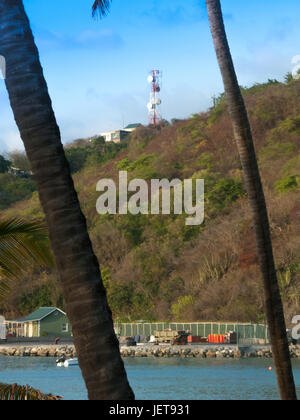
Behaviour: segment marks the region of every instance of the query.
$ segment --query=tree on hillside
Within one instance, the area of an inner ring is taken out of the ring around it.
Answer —
[[[0,173],[4,173],[8,172],[9,168],[11,164],[11,162],[6,159],[1,155],[0,156]]]
[[[72,174],[77,172],[81,170],[84,166],[86,162],[89,152],[88,147],[84,146],[86,147],[74,147],[65,149],[65,154],[69,164],[70,168]]]
[[[296,81],[297,80],[299,80],[300,76],[300,69],[299,69],[296,76],[291,72],[289,72],[285,75],[284,80],[286,84],[289,84]],[[298,74],[298,78],[297,76]]]
[[[254,223],[260,265],[264,283],[266,313],[270,332],[273,355],[278,381],[281,398],[285,400],[296,400],[297,398],[291,363],[282,302],[276,272],[271,241],[268,214],[253,141],[251,129],[245,105],[238,82],[226,34],[221,7],[220,0],[206,0],[208,14],[216,52],[224,83],[226,95],[233,126],[235,139],[238,148],[243,169],[245,182]]]
[[[129,385],[123,362],[120,355],[119,344],[114,331],[111,312],[108,306],[105,289],[102,282],[99,264],[95,256],[87,230],[86,220],[81,210],[61,141],[60,131],[57,124],[30,25],[21,0],[0,0],[0,54],[6,58],[6,83],[11,105],[37,185],[41,203],[46,216],[51,243],[62,285],[67,313],[71,324],[80,365],[90,399],[99,400],[120,400],[133,399],[134,395]],[[101,1],[103,12],[107,1]]]
[[[9,157],[13,167],[25,172],[30,172],[31,169],[29,160],[28,159],[25,152],[20,151],[16,150],[9,153]]]

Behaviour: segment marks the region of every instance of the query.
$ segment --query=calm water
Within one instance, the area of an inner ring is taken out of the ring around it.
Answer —
[[[131,359],[125,362],[130,382],[135,392],[137,399],[144,400],[150,399],[159,400],[176,400],[213,399],[218,400],[237,399],[278,399],[275,372],[269,372],[270,360],[248,359],[239,361],[233,360],[164,359]],[[64,396],[66,400],[83,400],[87,398],[84,384],[78,367],[68,368],[57,368],[54,359],[26,358],[9,358],[0,356],[0,382],[11,383],[28,384],[45,392]],[[300,398],[300,361],[294,361],[294,371],[298,392]]]

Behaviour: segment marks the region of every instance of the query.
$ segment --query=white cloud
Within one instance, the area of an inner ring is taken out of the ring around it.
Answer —
[[[10,128],[12,129],[4,129],[3,131],[1,125],[0,127],[1,132],[0,141],[0,151],[4,152],[5,151],[11,151],[17,149],[24,149],[24,147],[18,131],[16,127],[16,129]]]

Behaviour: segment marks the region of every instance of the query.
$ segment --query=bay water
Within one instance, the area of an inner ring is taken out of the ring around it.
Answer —
[[[136,358],[124,360],[130,383],[138,400],[274,400],[279,399],[275,372],[268,369],[272,364],[272,359],[243,359],[239,360],[225,359],[181,359],[177,358],[165,359]],[[56,367],[55,359],[49,358],[24,358],[0,356],[0,383],[17,383],[21,385],[27,384],[44,392],[64,396],[64,400],[87,400],[87,394],[79,367],[61,368]],[[294,360],[293,364],[298,393],[300,398],[300,360]]]

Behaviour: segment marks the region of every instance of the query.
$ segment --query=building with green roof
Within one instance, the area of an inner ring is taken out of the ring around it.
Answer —
[[[34,338],[39,337],[71,337],[72,335],[71,327],[65,312],[55,307],[41,307],[24,318],[10,321],[6,321],[8,333],[18,337]]]
[[[125,127],[124,130],[127,131],[131,132],[136,130],[137,128],[141,127],[141,124],[140,123],[136,123],[134,124],[130,124]]]
[[[127,126],[123,129],[113,130],[100,133],[100,136],[104,138],[106,142],[123,143],[121,142],[125,141],[129,134],[133,132],[139,127],[142,125],[138,123],[134,124],[131,124]],[[89,140],[92,141],[93,139]]]

